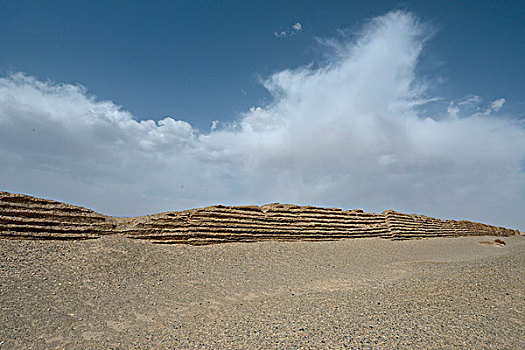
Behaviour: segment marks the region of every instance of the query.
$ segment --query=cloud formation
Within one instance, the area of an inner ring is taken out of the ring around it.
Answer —
[[[302,24],[298,22],[293,25],[292,26],[292,30],[296,32],[298,32],[302,31]]]
[[[457,117],[461,112],[461,115],[480,116],[489,116],[495,112],[499,112],[499,111],[503,106],[506,101],[505,98],[500,98],[493,101],[487,106],[483,105],[481,96],[473,95],[469,97],[460,101],[450,101],[447,110],[450,117]]]
[[[17,74],[0,79],[0,189],[54,198],[84,205],[108,214],[131,215],[217,204],[257,204],[278,202],[357,208],[378,212],[388,208],[447,218],[463,218],[525,229],[525,173],[522,168],[525,157],[525,128],[514,120],[497,114],[505,99],[484,103],[480,97],[447,102],[441,115],[424,115],[422,106],[437,98],[429,95],[415,73],[419,57],[428,36],[424,26],[410,13],[392,12],[371,20],[351,42],[342,43],[335,54],[321,68],[305,67],[277,72],[263,83],[274,98],[272,104],[250,108],[236,123],[214,123],[212,130],[200,134],[187,122],[171,119],[138,121],[129,113],[109,101],[99,101],[80,86],[40,81],[27,75]]]
[[[284,31],[274,32],[274,36],[278,38],[284,38],[284,37],[296,35],[297,33],[301,32],[303,28],[301,23],[297,22],[298,23],[293,24],[289,30],[288,31]]]
[[[491,103],[491,109],[496,112],[498,112],[502,107],[506,101],[504,98],[499,98]]]

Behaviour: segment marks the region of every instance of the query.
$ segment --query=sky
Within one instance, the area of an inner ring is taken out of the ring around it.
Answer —
[[[517,1],[486,2],[292,1],[196,1],[192,2],[96,1],[0,1],[0,189],[66,201],[112,215],[135,215],[219,204],[261,204],[275,202],[362,209],[375,212],[391,209],[443,218],[472,220],[525,230],[525,45],[525,5]]]

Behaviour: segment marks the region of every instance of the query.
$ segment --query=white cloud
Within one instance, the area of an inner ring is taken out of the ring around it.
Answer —
[[[284,31],[274,32],[274,36],[278,38],[283,38],[289,36],[293,36],[302,31],[303,28],[301,23],[297,22],[291,26],[289,30]]]
[[[450,117],[454,118],[458,118],[457,117],[460,111],[459,107],[453,102],[450,102],[448,107],[447,110],[448,113]]]
[[[501,98],[496,100],[491,103],[491,109],[496,112],[498,112],[502,107],[506,101],[505,98]]]
[[[459,105],[468,105],[477,106],[481,103],[482,99],[480,96],[475,95],[471,95],[471,96],[457,103]]]
[[[469,97],[458,102],[454,101],[450,101],[447,111],[449,116],[453,118],[457,118],[460,114],[472,117],[475,116],[490,116],[491,114],[500,110],[506,101],[504,97],[493,101],[488,105],[487,104],[483,105],[482,103],[483,101],[481,97],[476,95],[473,95]]]
[[[525,229],[525,173],[521,170],[525,154],[525,128],[502,116],[487,118],[497,111],[504,101],[494,100],[488,113],[471,111],[462,104],[450,101],[449,116],[432,118],[420,114],[418,106],[432,99],[416,76],[416,66],[427,35],[424,28],[411,14],[393,12],[371,21],[354,41],[345,45],[321,68],[306,67],[275,73],[264,82],[275,99],[270,105],[251,108],[237,123],[216,123],[208,133],[199,133],[187,123],[169,118],[158,121],[140,121],[111,102],[95,100],[82,87],[44,82],[20,74],[0,79],[0,182],[2,189],[50,197],[88,206],[109,214],[128,215],[216,204],[268,203],[276,201],[381,211],[388,208],[443,217],[465,218]]]

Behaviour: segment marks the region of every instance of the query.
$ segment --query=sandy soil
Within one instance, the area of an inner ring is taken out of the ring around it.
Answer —
[[[464,348],[525,349],[525,236],[504,237],[505,246],[477,243],[481,241],[493,241],[495,237],[440,238],[408,241],[391,241],[379,239],[352,239],[328,242],[284,242],[240,243],[205,246],[156,245],[119,237],[108,237],[90,241],[26,241],[0,240],[0,349],[146,349],[150,348],[255,349],[289,349],[300,348],[321,349]]]

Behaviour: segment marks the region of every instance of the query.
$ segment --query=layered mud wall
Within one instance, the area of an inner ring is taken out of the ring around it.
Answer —
[[[277,239],[285,239],[324,240],[353,237],[379,237],[390,238],[391,234],[382,215],[355,211],[344,211],[340,209],[309,207],[302,207],[293,205],[272,204],[261,206],[238,206],[232,207],[216,206],[173,213],[165,213],[131,220],[127,223],[130,230],[128,234],[133,238],[152,239],[159,243],[167,242],[174,243],[191,241],[197,243],[202,242],[255,241]]]
[[[476,236],[485,235],[508,236],[520,233],[515,230],[466,221],[442,220],[419,215],[409,215],[389,210],[381,214],[367,213],[360,210],[345,211],[335,208],[325,208],[279,204],[271,204],[260,206],[217,206],[138,217],[120,218],[106,216],[85,208],[65,204],[60,202],[0,191],[0,238],[23,239],[88,239],[110,234],[119,234],[130,238],[148,240],[155,243],[206,244],[229,242],[248,242],[268,240],[331,240],[345,238],[377,237],[391,239],[408,239],[432,237]]]
[[[5,192],[0,192],[0,237],[5,238],[36,239],[84,239],[97,238],[103,235],[112,233],[115,226],[110,217],[105,216],[88,209],[55,201]]]

